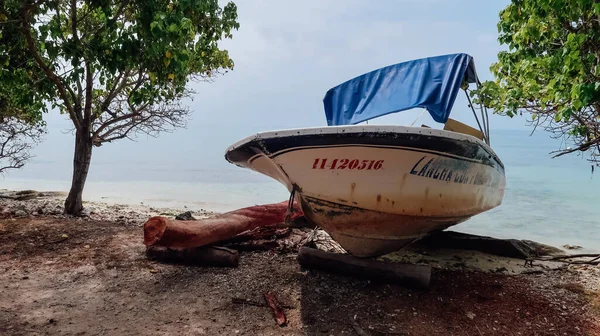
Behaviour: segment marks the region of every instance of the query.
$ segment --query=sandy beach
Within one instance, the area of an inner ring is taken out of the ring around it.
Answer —
[[[358,335],[357,330],[370,335],[600,335],[600,266],[536,262],[533,267],[525,267],[522,260],[487,255],[473,251],[420,251],[420,257],[434,268],[429,290],[415,290],[392,284],[379,283],[316,271],[302,269],[296,260],[297,250],[290,248],[256,252],[242,252],[239,266],[234,268],[194,267],[159,263],[146,258],[141,225],[152,215],[173,216],[182,211],[191,210],[195,218],[207,218],[215,213],[190,209],[157,209],[143,206],[88,203],[86,216],[75,218],[62,216],[61,193],[47,193],[30,200],[0,199],[0,266],[3,271],[0,277],[0,332],[4,335],[332,335]],[[283,328],[278,326],[263,299],[263,293],[272,293],[284,307],[288,322]],[[415,251],[400,252],[398,258],[414,258]]]

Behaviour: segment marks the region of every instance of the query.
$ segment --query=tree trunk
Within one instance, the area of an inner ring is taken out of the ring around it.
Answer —
[[[86,131],[81,132],[77,130],[75,140],[75,147],[73,165],[73,173],[71,189],[65,202],[65,214],[76,215],[80,214],[83,209],[82,198],[84,187],[87,177],[92,154],[92,142],[88,132]]]

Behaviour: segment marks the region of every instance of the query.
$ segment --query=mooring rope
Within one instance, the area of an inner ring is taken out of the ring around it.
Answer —
[[[294,183],[292,186],[291,194],[290,192],[290,197],[288,201],[288,205],[287,209],[284,223],[289,225],[289,221],[292,214],[292,213],[296,211],[294,210],[293,206],[296,190],[297,187]]]

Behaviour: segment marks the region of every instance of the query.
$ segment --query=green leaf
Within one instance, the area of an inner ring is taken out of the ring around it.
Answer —
[[[104,123],[122,116],[125,125],[137,109],[146,109],[144,113],[155,113],[158,103],[162,113],[151,120],[153,129],[160,129],[159,123],[164,120],[165,129],[182,126],[186,117],[179,105],[189,97],[187,84],[194,77],[220,73],[232,68],[234,64],[228,53],[220,48],[221,41],[232,36],[232,32],[239,27],[236,4],[231,3],[221,4],[216,0],[151,1],[143,0],[117,1],[99,0],[79,1],[73,14],[68,1],[48,1],[28,2],[27,21],[22,17],[24,1],[6,0],[0,6],[0,109],[0,118],[9,115],[40,121],[44,112],[51,108],[68,115],[81,112],[91,113],[96,119],[75,118],[74,126],[94,132],[101,126],[104,132],[120,125]],[[86,68],[89,64],[92,81],[92,109],[85,112],[85,90],[87,77]],[[73,34],[72,22],[76,25],[77,39]],[[26,40],[24,32],[31,33],[30,41]],[[88,125],[78,125],[83,119]],[[27,47],[32,40],[34,48]],[[103,141],[98,135],[94,141]],[[43,62],[44,70],[39,66]]]
[[[558,113],[556,113],[554,117],[554,121],[556,122],[560,122],[561,118],[562,120],[562,115]]]
[[[492,81],[485,82],[475,92],[474,101],[483,102],[486,107],[493,109],[494,113],[512,117],[522,110],[530,112],[531,118],[551,132],[557,132],[560,136],[563,132],[576,134],[575,142],[588,142],[590,134],[600,134],[600,125],[585,121],[600,115],[600,32],[597,27],[600,14],[600,2],[591,0],[513,0],[499,13],[498,32],[498,39],[503,45],[502,51],[497,54],[497,62],[491,65],[490,69],[494,77]],[[595,157],[600,159],[599,146],[588,146],[589,150],[596,151]]]

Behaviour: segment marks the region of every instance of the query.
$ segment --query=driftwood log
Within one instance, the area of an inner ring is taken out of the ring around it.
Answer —
[[[310,269],[317,269],[329,272],[352,276],[362,278],[367,278],[381,281],[397,283],[412,288],[424,289],[429,287],[431,272],[431,266],[427,265],[423,265],[403,264],[391,262],[386,262],[368,258],[360,258],[345,254],[333,253],[307,247],[302,247],[298,255],[298,261],[302,267]]]
[[[444,248],[466,250],[476,250],[485,253],[501,256],[522,259],[556,254],[563,251],[554,247],[530,241],[526,241],[514,239],[500,239],[491,237],[462,233],[451,231],[435,232],[415,243],[415,245],[433,248]]]
[[[159,216],[151,217],[144,225],[144,245],[149,246],[157,246],[183,249],[203,246],[227,240],[239,234],[258,227],[274,225],[284,222],[287,214],[288,201],[278,203],[253,206],[221,214],[211,218],[200,220],[179,221]],[[303,216],[299,209],[291,213],[290,220]],[[294,208],[298,209],[296,203]]]
[[[163,247],[149,246],[146,250],[146,256],[150,259],[167,263],[188,265],[195,266],[232,267],[238,267],[240,257],[238,251],[222,247],[210,246],[181,249],[175,249]]]

